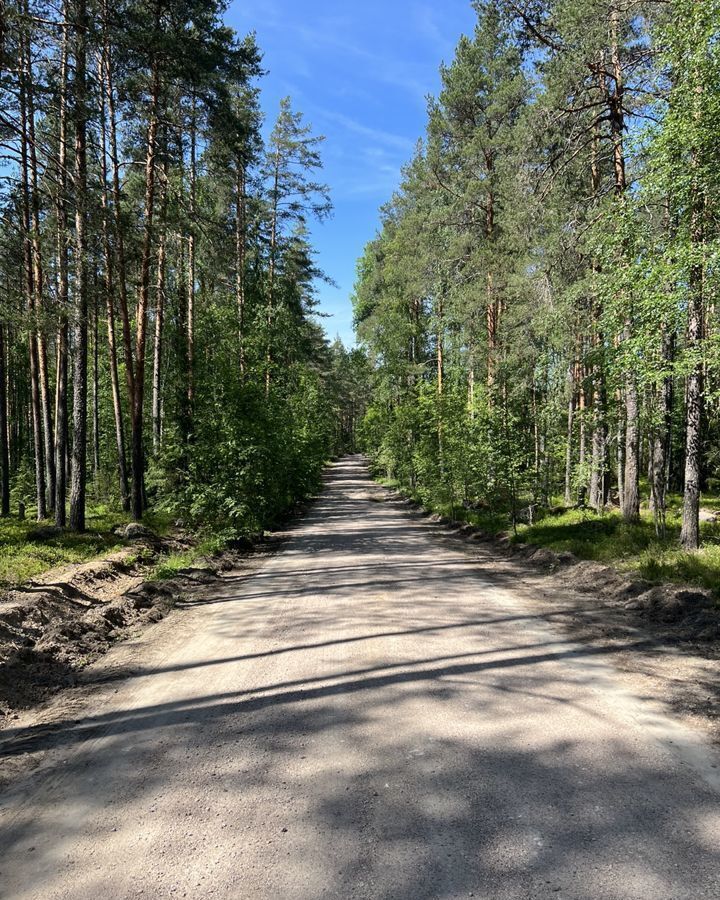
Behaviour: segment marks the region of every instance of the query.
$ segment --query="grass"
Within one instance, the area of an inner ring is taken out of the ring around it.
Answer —
[[[123,541],[112,533],[112,528],[130,521],[128,514],[102,504],[88,507],[87,519],[87,531],[82,534],[64,532],[53,539],[41,542],[28,541],[28,535],[40,526],[49,524],[27,519],[22,521],[12,518],[0,519],[0,589],[11,588],[38,576],[49,570],[63,565],[87,562],[103,556],[124,545]],[[166,534],[172,525],[170,519],[160,514],[147,514],[145,524],[159,534]]]
[[[199,544],[185,551],[170,554],[160,560],[154,568],[148,579],[152,581],[159,581],[171,579],[183,570],[192,566],[200,559],[218,552],[224,548],[226,541],[225,536],[210,533],[206,535]]]
[[[720,526],[712,523],[701,523],[702,547],[698,552],[688,552],[678,547],[681,521],[678,511],[671,511],[668,516],[667,536],[662,540],[657,537],[651,515],[644,512],[639,523],[630,525],[623,522],[619,512],[610,511],[601,515],[587,510],[569,510],[559,515],[546,518],[531,526],[518,526],[518,539],[557,551],[570,551],[580,558],[612,565],[623,571],[633,572],[652,582],[672,582],[693,584],[711,589],[720,597]]]
[[[600,562],[639,576],[653,583],[671,582],[688,584],[708,588],[720,598],[720,524],[704,522],[701,526],[702,548],[696,552],[686,552],[679,547],[682,504],[682,496],[675,494],[668,497],[667,533],[662,540],[657,537],[651,513],[643,511],[640,523],[629,525],[624,523],[619,512],[614,510],[599,514],[589,510],[572,509],[544,518],[532,525],[518,525],[515,541],[530,543],[559,552],[569,551],[581,559]],[[507,511],[489,509],[467,509],[431,502],[426,495],[411,492],[396,482],[382,480],[386,486],[397,489],[438,513],[459,520],[466,521],[492,535],[509,531],[510,521]],[[720,496],[703,496],[702,505],[705,509],[720,510]]]

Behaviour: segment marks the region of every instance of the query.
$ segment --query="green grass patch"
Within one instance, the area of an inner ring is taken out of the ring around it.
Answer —
[[[667,533],[664,539],[657,538],[652,516],[645,512],[638,524],[625,524],[618,511],[610,511],[600,515],[589,510],[569,510],[560,515],[545,518],[531,526],[518,526],[518,539],[557,551],[570,551],[580,558],[612,565],[621,570],[635,573],[652,582],[666,582],[687,583],[708,588],[720,596],[720,525],[712,523],[701,523],[702,547],[698,552],[689,553],[679,547],[681,521],[678,511],[668,513]]]
[[[12,588],[38,576],[51,569],[65,565],[83,563],[103,556],[123,546],[124,542],[111,532],[114,527],[131,521],[128,514],[103,504],[89,506],[86,517],[86,533],[78,534],[67,531],[50,540],[35,542],[28,540],[28,535],[37,528],[51,523],[36,522],[30,518],[22,521],[12,518],[0,519],[0,589]],[[166,535],[172,526],[172,517],[159,513],[147,513],[143,523],[160,535]]]
[[[436,501],[425,492],[412,490],[407,486],[395,480],[385,478],[377,479],[377,482],[390,489],[396,490],[435,513],[459,521],[467,522],[490,534],[498,534],[507,530],[510,525],[508,514],[488,507],[472,508],[467,508],[462,505],[453,505],[449,503],[440,503]]]
[[[87,531],[83,534],[66,532],[50,540],[36,543],[28,540],[28,534],[43,524],[32,521],[21,521],[14,519],[0,519],[0,588],[13,587],[37,576],[50,569],[67,564],[86,562],[111,551],[121,545],[122,541],[111,533],[112,526],[124,521],[121,514],[111,514],[109,510],[102,507],[89,513],[87,520]]]
[[[557,515],[548,515],[531,526],[518,524],[514,541],[527,542],[559,552],[568,551],[581,559],[600,562],[637,575],[653,583],[671,582],[689,584],[709,588],[720,598],[720,523],[701,522],[701,550],[692,553],[682,550],[679,545],[682,509],[682,495],[672,493],[668,498],[666,538],[658,538],[651,512],[643,511],[640,523],[629,525],[624,523],[618,510],[610,510],[600,515],[591,510],[570,509]],[[511,521],[508,511],[483,507],[476,509],[439,503],[426,491],[414,491],[396,481],[384,479],[379,482],[392,489],[396,489],[437,513],[458,520],[469,522],[490,535],[511,531]],[[720,510],[720,496],[704,494],[701,506],[707,510]],[[559,507],[561,498],[553,498]]]
[[[227,540],[225,534],[206,534],[198,545],[185,551],[170,554],[160,560],[153,569],[147,580],[152,581],[159,581],[171,579],[180,572],[196,564],[199,559],[215,554],[223,550]]]

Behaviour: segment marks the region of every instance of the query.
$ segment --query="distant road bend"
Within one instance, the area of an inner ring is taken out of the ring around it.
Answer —
[[[360,458],[352,457],[332,466],[324,493],[281,550],[254,573],[231,573],[208,599],[177,612],[135,640],[140,661],[133,675],[94,695],[77,716],[69,717],[37,772],[0,797],[0,898],[33,900],[189,897],[229,900],[422,900],[572,898],[576,900],[718,900],[720,896],[720,801],[718,757],[700,738],[621,686],[613,668],[596,648],[580,645],[538,614],[490,552],[441,538],[394,503],[383,503]],[[155,650],[151,665],[142,666],[144,645]]]

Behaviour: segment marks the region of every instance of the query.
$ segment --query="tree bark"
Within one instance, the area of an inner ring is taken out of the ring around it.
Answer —
[[[31,425],[33,439],[35,470],[37,514],[38,521],[43,519],[47,516],[46,497],[46,482],[43,452],[42,420],[35,322],[36,315],[35,304],[35,275],[31,237],[31,204],[28,150],[28,126],[27,81],[25,46],[26,38],[23,31],[20,37],[18,59],[20,78],[19,92],[21,129],[21,183],[23,239],[23,254],[25,273],[25,301],[31,325],[28,340],[30,387]]]
[[[60,65],[60,89],[59,112],[57,192],[56,196],[58,297],[59,315],[59,326],[57,347],[55,431],[55,461],[56,479],[55,502],[55,524],[59,527],[66,527],[66,515],[68,455],[68,410],[67,405],[69,338],[68,308],[69,300],[69,286],[67,220],[67,117],[68,28],[63,26]],[[67,3],[63,3],[63,17],[68,20]]]
[[[675,340],[674,333],[666,327],[663,334],[663,360],[667,368],[659,394],[659,422],[653,432],[650,451],[651,463],[651,495],[656,531],[659,537],[666,537],[666,500],[669,478],[668,474],[672,431],[672,410],[674,390],[673,376],[669,369],[673,362]]]
[[[639,403],[636,379],[633,373],[628,373],[625,382],[625,411],[626,415],[625,434],[625,456],[624,479],[622,499],[622,513],[624,521],[630,523],[637,522],[640,517],[640,495],[639,491],[640,453]]]
[[[86,233],[87,181],[86,136],[87,120],[86,97],[86,52],[87,18],[86,0],[74,0],[75,66],[74,88],[75,94],[75,168],[74,172],[75,204],[75,292],[73,336],[73,444],[72,448],[69,525],[74,531],[81,532],[85,530],[86,499],[87,405],[88,321],[88,286]]]
[[[192,441],[195,395],[195,379],[194,375],[195,363],[195,293],[196,271],[196,242],[195,238],[196,202],[196,180],[197,176],[196,155],[196,101],[193,95],[191,109],[190,132],[190,169],[189,202],[190,225],[188,236],[187,310],[186,317],[187,339],[187,405],[189,430],[188,437]]]
[[[625,406],[625,446],[624,473],[621,502],[623,519],[630,524],[640,519],[640,493],[639,488],[640,454],[639,401],[635,372],[630,370],[625,373],[624,384]],[[610,14],[611,60],[614,90],[608,93],[608,107],[613,150],[613,160],[615,179],[615,195],[623,203],[627,190],[626,167],[624,145],[625,117],[624,100],[624,72],[620,57],[619,40],[620,16],[618,8],[613,7]],[[633,322],[631,313],[626,320],[624,339],[629,340],[632,335]]]
[[[92,399],[93,441],[93,475],[96,494],[100,469],[100,435],[99,382],[99,315],[97,283],[95,278],[93,304],[93,345]]]
[[[34,334],[37,347],[36,352],[39,394],[42,420],[43,454],[45,469],[46,507],[51,513],[55,502],[55,469],[52,409],[48,364],[47,344],[41,319],[44,309],[44,282],[40,236],[40,201],[35,126],[34,80],[30,43],[26,36],[24,41],[25,59],[23,70],[26,112],[25,117],[29,174],[31,234],[31,251],[33,274]],[[24,0],[24,15],[29,18],[29,3]]]
[[[113,251],[111,243],[107,154],[107,118],[106,93],[100,91],[100,154],[102,190],[101,195],[103,245],[105,260],[105,284],[108,351],[118,465],[119,484],[122,507],[125,512],[130,510],[130,491],[125,443],[125,429],[119,380],[115,312],[115,268]],[[98,74],[101,85],[105,76],[106,57],[104,53],[98,64]]]
[[[567,377],[568,403],[566,438],[565,478],[564,501],[566,506],[571,506],[572,500],[573,443],[577,393],[576,388],[577,359],[575,359],[569,369]]]
[[[691,371],[687,378],[686,395],[685,468],[681,544],[686,550],[697,550],[700,545],[700,531],[699,524],[703,393],[703,366],[700,356],[702,347],[704,308],[704,272],[702,263],[697,263],[692,266],[689,280],[687,350],[693,361]],[[704,239],[701,207],[699,202],[693,212],[693,242],[698,249]]]
[[[9,456],[6,381],[7,370],[6,361],[5,338],[5,328],[0,323],[0,516],[7,517],[10,512],[10,467]]]
[[[279,148],[275,152],[273,187],[272,192],[271,233],[270,240],[267,308],[267,340],[265,386],[266,397],[270,393],[271,377],[271,371],[273,359],[272,346],[272,333],[274,314],[275,281],[276,273],[278,235],[280,158],[280,152]]]
[[[155,321],[153,356],[152,402],[153,451],[156,456],[160,451],[162,435],[162,405],[161,380],[165,299],[166,249],[166,220],[167,198],[166,173],[164,173],[162,188],[162,206],[161,225],[158,240],[156,284]]]
[[[128,395],[132,406],[135,391],[134,380],[134,360],[128,296],[128,286],[122,215],[122,200],[115,103],[115,93],[113,81],[113,62],[109,36],[108,18],[109,14],[107,0],[103,0],[103,48],[102,52],[103,88],[107,105],[107,117],[110,158],[112,169],[112,191],[117,263],[117,294],[119,302],[122,329],[123,349]]]
[[[235,287],[238,318],[239,348],[239,366],[242,379],[245,375],[246,366],[245,343],[245,265],[247,234],[245,166],[239,154],[236,160],[236,217],[235,222],[236,282]]]
[[[150,119],[148,124],[145,169],[144,227],[140,271],[140,279],[136,315],[135,365],[134,391],[131,414],[132,434],[132,483],[131,512],[136,521],[142,518],[144,507],[144,459],[143,426],[146,342],[150,287],[150,275],[153,246],[156,175],[156,158],[158,126],[158,110],[160,87],[158,64],[155,59],[152,66]]]

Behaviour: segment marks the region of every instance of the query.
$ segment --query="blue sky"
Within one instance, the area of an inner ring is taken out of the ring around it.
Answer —
[[[294,108],[301,110],[316,132],[326,135],[324,178],[330,186],[335,208],[334,217],[313,229],[319,264],[339,287],[319,286],[320,309],[329,316],[322,322],[331,338],[338,334],[347,343],[353,342],[351,297],[357,259],[378,228],[378,210],[398,185],[402,165],[409,160],[426,123],[426,95],[438,93],[440,61],[450,61],[460,34],[471,32],[476,18],[468,0],[445,0],[441,3],[412,0],[231,0],[226,19],[242,35],[254,30],[264,56],[263,105],[270,126],[283,96],[291,95]]]

